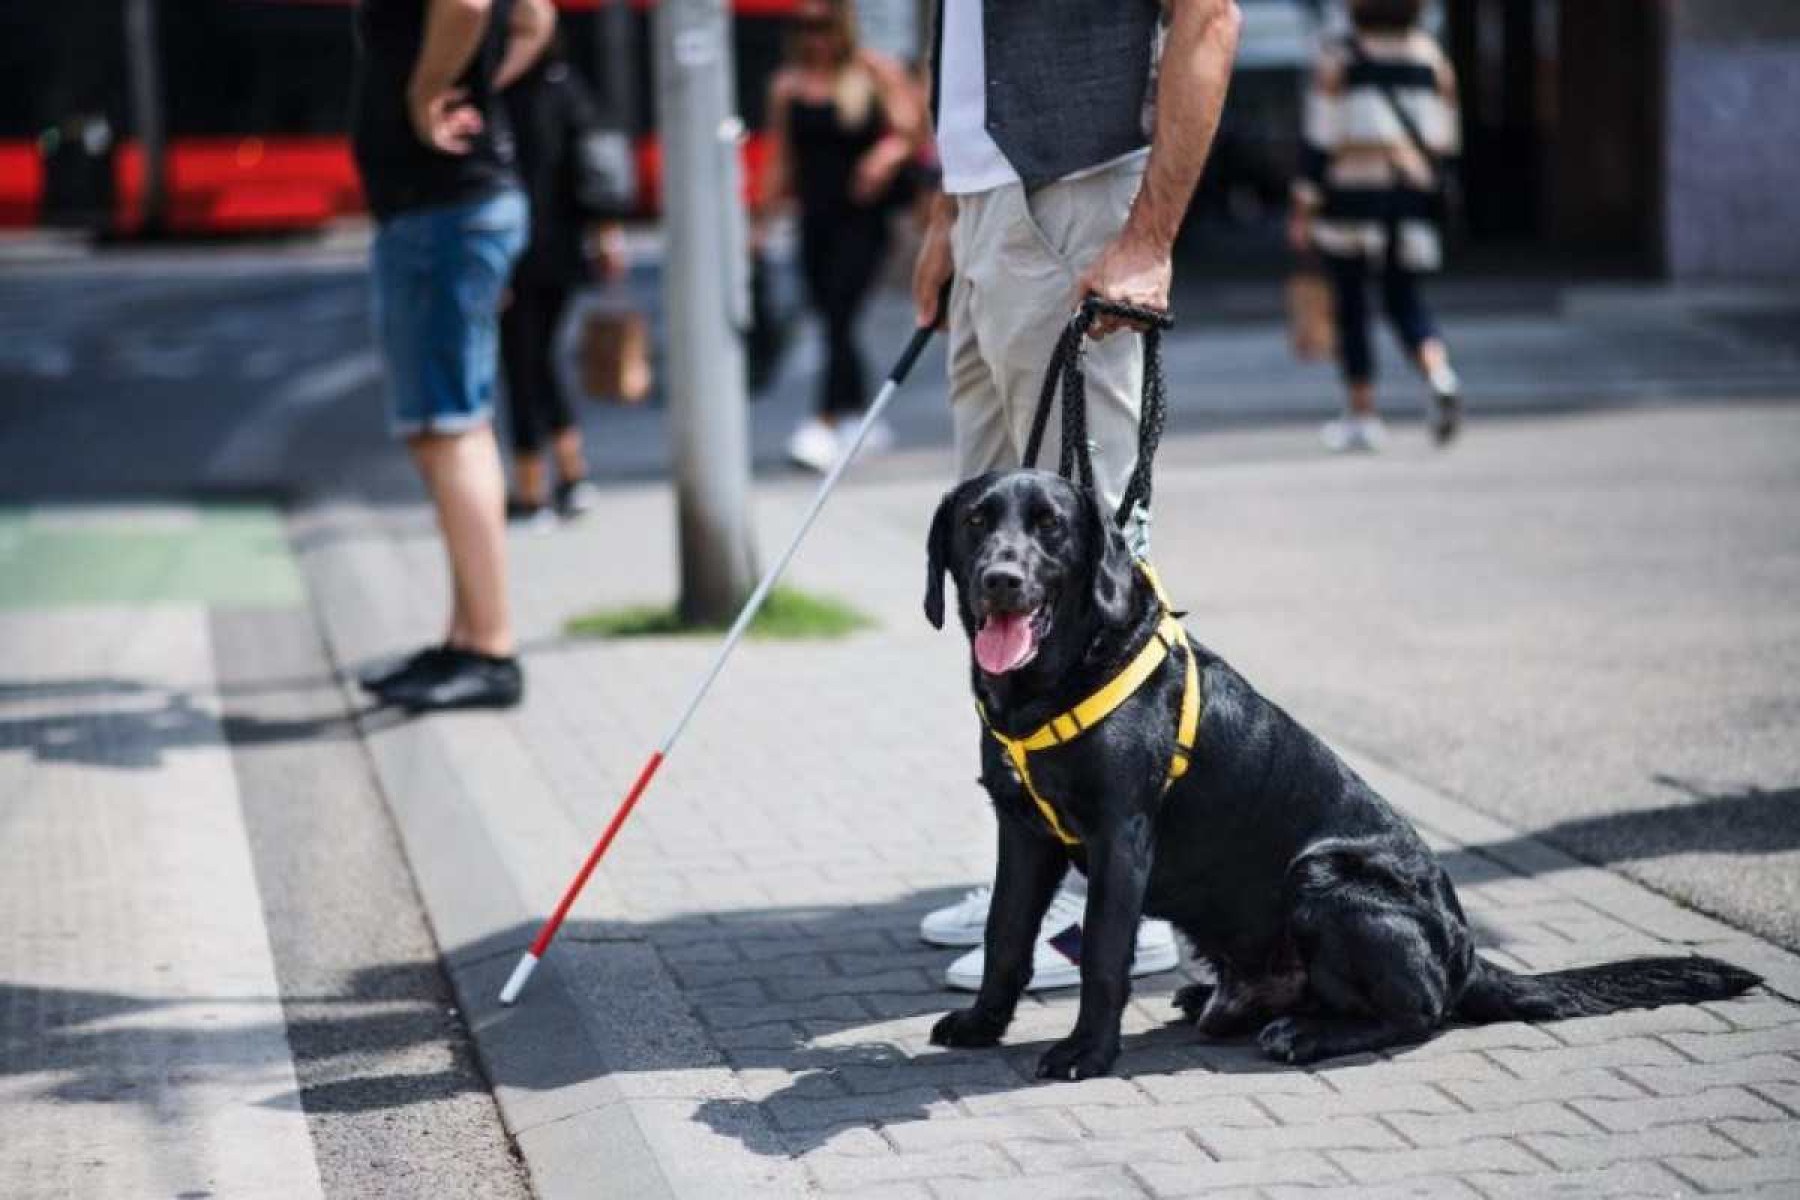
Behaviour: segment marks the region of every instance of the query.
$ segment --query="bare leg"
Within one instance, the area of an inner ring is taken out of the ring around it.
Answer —
[[[552,447],[559,482],[570,483],[586,477],[587,469],[581,433],[578,426],[571,426],[553,435]],[[537,495],[541,500],[542,490],[541,483]]]
[[[1419,347],[1415,362],[1422,373],[1429,378],[1451,365],[1447,345],[1441,338],[1433,337],[1425,340]]]
[[[1350,413],[1360,416],[1372,416],[1376,414],[1375,392],[1374,383],[1367,381],[1350,384],[1348,388],[1348,409]]]
[[[542,454],[516,454],[514,464],[518,500],[529,505],[543,505],[547,494],[546,467]]]
[[[484,427],[459,434],[418,436],[408,444],[433,500],[452,575],[453,603],[450,626],[452,643],[484,654],[503,656],[512,655],[515,645],[508,604],[504,510],[504,473],[491,429]]]

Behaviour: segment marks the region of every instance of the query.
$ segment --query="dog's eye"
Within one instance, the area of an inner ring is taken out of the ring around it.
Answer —
[[[1053,513],[1045,513],[1038,516],[1034,523],[1037,530],[1043,533],[1055,533],[1061,528],[1061,520]]]
[[[984,527],[986,523],[986,517],[980,510],[971,510],[966,517],[966,523],[969,527],[978,529]]]

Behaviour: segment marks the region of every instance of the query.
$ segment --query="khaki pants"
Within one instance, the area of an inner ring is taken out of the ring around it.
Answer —
[[[1071,314],[1076,279],[1120,231],[1141,183],[1145,160],[1141,154],[1087,175],[1050,184],[1027,193],[1019,183],[960,198],[951,240],[956,276],[950,304],[948,359],[957,472],[964,479],[992,470],[1020,466],[1051,353]],[[1117,506],[1136,461],[1143,365],[1141,337],[1122,331],[1089,346],[1086,358],[1088,422],[1096,484],[1109,512]],[[1054,471],[1060,458],[1060,405],[1052,412],[1037,466]]]

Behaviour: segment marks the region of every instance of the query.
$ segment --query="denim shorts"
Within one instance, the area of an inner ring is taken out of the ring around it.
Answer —
[[[526,242],[529,221],[526,199],[515,189],[476,201],[400,213],[380,223],[371,249],[376,331],[385,361],[390,402],[389,425],[394,435],[453,434],[488,425],[492,421],[497,371],[497,333],[500,302],[514,262]]]

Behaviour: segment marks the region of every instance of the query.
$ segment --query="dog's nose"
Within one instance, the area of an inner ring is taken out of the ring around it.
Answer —
[[[1023,572],[1016,566],[1008,564],[999,564],[988,568],[982,573],[981,582],[983,594],[990,605],[1011,609],[1016,608],[1023,593],[1025,580]]]

